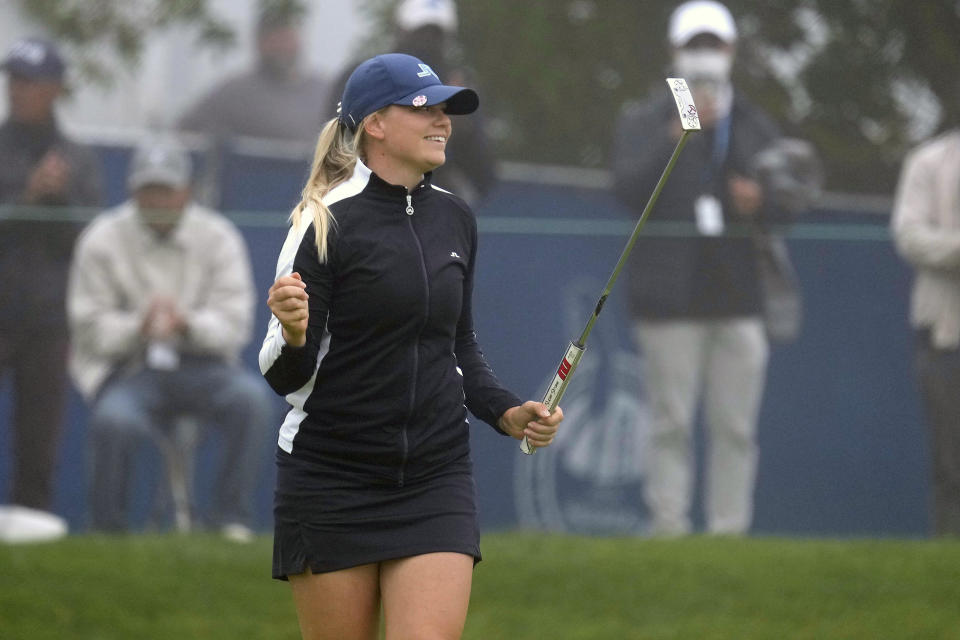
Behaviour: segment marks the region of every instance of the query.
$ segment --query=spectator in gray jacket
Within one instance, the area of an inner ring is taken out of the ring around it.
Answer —
[[[305,12],[300,4],[285,2],[263,2],[256,30],[257,61],[255,68],[227,80],[202,98],[180,117],[178,129],[209,134],[219,141],[235,136],[270,138],[299,143],[318,134],[322,124],[331,116],[322,112],[322,105],[327,104],[329,87],[325,78],[304,68],[301,53],[301,33],[299,24]]]
[[[172,138],[147,142],[136,150],[127,182],[133,199],[99,215],[83,233],[77,245],[69,282],[68,310],[72,335],[71,372],[75,382],[92,407],[89,425],[92,448],[92,526],[99,530],[116,531],[128,528],[127,493],[135,448],[142,438],[169,430],[174,420],[186,414],[220,430],[223,447],[212,520],[227,536],[248,538],[254,484],[261,466],[258,451],[267,432],[272,405],[260,377],[238,366],[238,355],[251,338],[255,294],[245,241],[232,223],[216,212],[190,201],[191,165],[189,153]]]
[[[71,251],[80,225],[73,221],[81,208],[100,206],[99,162],[93,151],[66,138],[59,125],[54,106],[63,92],[65,61],[53,43],[37,38],[26,38],[15,43],[1,65],[7,76],[9,115],[0,127],[0,203],[5,209],[0,215],[0,378],[9,373],[13,383],[12,466],[11,502],[40,512],[50,509],[67,390],[65,286]]]
[[[934,528],[938,535],[960,535],[960,188],[960,130],[953,130],[923,144],[911,152],[904,163],[896,195],[892,221],[892,230],[897,250],[916,272],[909,319],[917,334],[916,365],[927,420],[930,430],[930,448],[932,455]]]

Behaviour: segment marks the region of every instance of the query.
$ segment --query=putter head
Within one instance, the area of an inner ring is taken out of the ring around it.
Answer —
[[[694,103],[692,95],[684,78],[667,78],[666,81],[672,92],[680,115],[682,129],[685,131],[698,131],[701,129],[697,109]]]

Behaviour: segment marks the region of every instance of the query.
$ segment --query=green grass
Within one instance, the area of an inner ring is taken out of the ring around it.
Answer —
[[[501,533],[484,537],[485,560],[477,567],[465,640],[777,639],[960,639],[960,541],[732,539],[695,537],[681,540],[620,539]],[[7,640],[84,639],[295,639],[299,636],[288,586],[270,579],[270,539],[262,538],[247,546],[230,545],[213,536],[167,536],[110,537],[80,536],[44,545],[0,546],[0,638]]]

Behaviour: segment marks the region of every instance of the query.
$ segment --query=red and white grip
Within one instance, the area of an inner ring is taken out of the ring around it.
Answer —
[[[585,348],[571,342],[568,347],[544,396],[541,402],[552,412],[556,409],[584,352]],[[528,455],[533,454],[535,450],[525,435],[520,445],[522,452]]]

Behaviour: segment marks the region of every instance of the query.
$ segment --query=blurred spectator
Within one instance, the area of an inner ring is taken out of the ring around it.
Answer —
[[[954,130],[918,146],[905,160],[897,189],[892,219],[892,232],[898,252],[916,270],[909,318],[917,333],[916,367],[930,433],[933,479],[933,511],[935,532],[939,535],[960,536],[960,187],[960,130]]]
[[[395,11],[394,21],[396,30],[395,37],[395,47],[397,51],[418,57],[429,65],[439,74],[461,82],[466,81],[463,69],[457,68],[453,61],[458,27],[458,18],[456,6],[453,0],[403,0],[398,5]]]
[[[99,165],[94,152],[67,139],[60,128],[54,106],[64,90],[65,61],[52,42],[29,37],[14,44],[1,65],[7,76],[9,115],[0,128],[0,204],[20,206],[0,214],[0,376],[9,372],[13,382],[12,458],[13,466],[11,502],[38,510],[49,510],[67,389],[66,359],[67,338],[64,296],[71,251],[80,225],[71,221],[77,208],[100,205]]]
[[[458,19],[456,6],[453,0],[403,0],[397,7],[394,15],[395,31],[392,51],[412,55],[427,63],[447,85],[476,87],[477,83],[471,70],[456,61]],[[433,178],[434,183],[457,194],[475,206],[491,191],[496,181],[496,168],[486,132],[485,121],[479,112],[470,117],[457,120],[455,131],[447,143],[445,164],[434,171]],[[346,65],[332,87],[329,106],[323,115],[325,120],[336,116],[338,103],[349,75],[361,61],[356,60]]]
[[[260,472],[258,449],[267,430],[272,406],[261,379],[237,364],[239,352],[250,339],[255,295],[247,250],[239,231],[220,214],[190,201],[191,162],[187,150],[170,138],[147,142],[136,150],[127,182],[133,199],[99,215],[79,238],[69,281],[68,310],[72,334],[71,370],[75,383],[91,404],[90,431],[92,443],[92,524],[95,529],[114,531],[127,528],[127,492],[134,452],[144,437],[169,432],[175,419],[188,415],[221,430],[223,446],[213,520],[227,534],[248,537],[253,485]]]
[[[687,79],[697,105],[703,131],[690,137],[651,215],[652,219],[689,223],[691,231],[684,237],[661,238],[641,237],[629,265],[630,309],[636,321],[636,336],[644,361],[643,384],[651,404],[652,436],[644,494],[655,535],[682,535],[691,532],[690,510],[695,476],[692,449],[693,423],[701,398],[709,431],[704,500],[707,531],[716,534],[744,534],[751,525],[757,456],[756,425],[765,382],[768,344],[762,317],[762,302],[753,240],[742,228],[770,222],[778,214],[758,181],[749,178],[753,157],[780,136],[775,123],[734,89],[731,79],[737,36],[735,21],[726,7],[715,1],[694,1],[680,4],[670,17],[668,36],[675,75]],[[659,86],[655,98],[624,109],[616,128],[613,163],[617,197],[640,214],[682,132],[673,97]]]
[[[264,0],[261,4],[256,30],[257,61],[255,68],[230,79],[212,90],[180,118],[178,127],[183,130],[209,134],[218,140],[240,135],[300,142],[317,134],[327,117],[319,109],[328,102],[328,82],[322,77],[304,69],[301,53],[301,33],[299,25],[306,12],[300,3]]]

